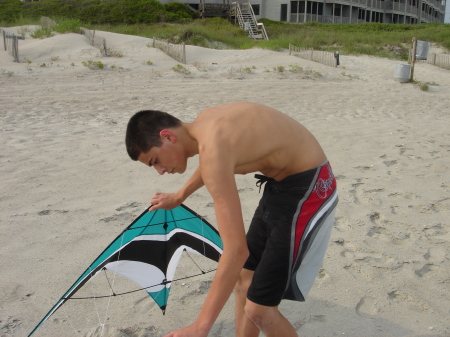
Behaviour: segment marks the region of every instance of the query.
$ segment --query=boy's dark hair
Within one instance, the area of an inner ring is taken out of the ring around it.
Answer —
[[[172,128],[181,126],[181,121],[177,118],[165,112],[154,110],[144,110],[138,112],[129,120],[127,128],[125,141],[128,154],[132,160],[137,161],[140,154],[147,152],[153,147],[160,147],[162,144],[159,134],[161,130],[168,128]]]

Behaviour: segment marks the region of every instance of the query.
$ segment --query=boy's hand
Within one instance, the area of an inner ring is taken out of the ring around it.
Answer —
[[[149,208],[149,212],[150,212],[157,209],[162,209],[169,210],[181,205],[182,201],[181,200],[178,196],[177,193],[164,193],[158,192],[151,198],[150,202],[152,206]]]

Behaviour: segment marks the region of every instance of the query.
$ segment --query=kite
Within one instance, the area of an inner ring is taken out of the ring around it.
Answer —
[[[68,300],[77,298],[72,296],[87,282],[99,272],[105,269],[124,276],[138,284],[139,289],[119,294],[114,293],[103,296],[98,296],[94,298],[109,297],[144,290],[149,294],[165,314],[168,297],[172,281],[178,281],[173,279],[177,265],[184,251],[199,254],[217,262],[222,254],[223,246],[218,231],[199,215],[183,204],[171,210],[164,210],[160,209],[150,212],[146,210],[137,218],[103,251],[42,319],[28,336],[32,335],[56,310]],[[197,276],[214,270],[203,271],[199,273],[182,278]]]

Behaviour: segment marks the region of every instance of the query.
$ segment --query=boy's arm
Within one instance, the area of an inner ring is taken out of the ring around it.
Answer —
[[[151,211],[158,209],[172,209],[180,205],[193,193],[204,185],[200,172],[200,168],[197,168],[195,172],[180,190],[174,193],[163,193],[159,192],[154,195],[150,201],[152,206],[148,210]]]
[[[248,251],[240,201],[234,177],[234,163],[230,159],[230,152],[220,150],[205,154],[200,153],[201,160],[200,164],[202,177],[205,184],[214,201],[218,228],[224,245],[223,253],[219,261],[217,270],[209,292],[196,321],[188,327],[171,333],[165,337],[184,336],[194,336],[199,337],[207,335],[232,292],[244,264],[248,256]]]

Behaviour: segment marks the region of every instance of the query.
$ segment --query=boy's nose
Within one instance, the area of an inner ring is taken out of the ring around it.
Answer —
[[[163,175],[165,172],[165,170],[162,166],[158,165],[159,166],[154,166],[157,171],[160,175]]]

